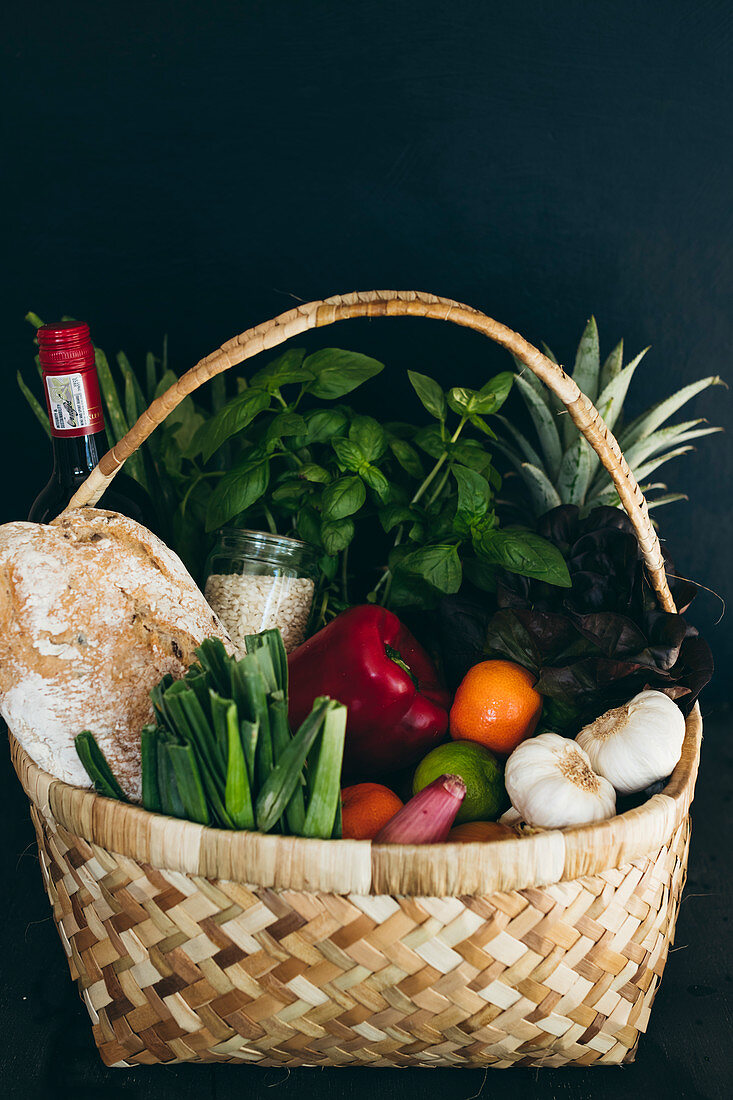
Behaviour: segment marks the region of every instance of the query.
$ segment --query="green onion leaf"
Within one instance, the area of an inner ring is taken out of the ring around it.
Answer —
[[[74,740],[77,753],[97,793],[105,797],[127,802],[128,800],[113,773],[93,734],[87,730],[78,734]]]
[[[142,782],[142,805],[151,812],[161,812],[162,808],[158,784],[157,749],[159,735],[157,727],[153,725],[146,725],[141,732],[141,760]]]
[[[226,716],[228,748],[225,795],[225,807],[236,829],[254,829],[255,822],[250,789],[247,772],[247,766],[241,739],[236,704],[230,703]]]
[[[257,827],[264,832],[269,832],[279,820],[291,799],[299,782],[304,762],[319,733],[330,702],[327,697],[321,697],[315,700],[312,711],[306,718],[277,763],[268,774],[261,786],[256,806]]]
[[[172,763],[176,782],[184,810],[183,816],[190,820],[208,826],[210,819],[206,799],[193,748],[189,745],[168,745],[168,751],[169,757]]]
[[[347,709],[341,704],[332,701],[325,716],[316,773],[312,781],[312,789],[302,835],[313,837],[330,838],[333,832],[340,802],[341,776],[346,727]]]

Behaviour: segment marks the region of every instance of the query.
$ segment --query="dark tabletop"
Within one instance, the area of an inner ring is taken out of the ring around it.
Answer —
[[[733,1096],[733,1072],[730,938],[733,745],[729,735],[731,712],[720,710],[706,716],[702,760],[695,804],[689,874],[678,921],[676,937],[646,1036],[642,1039],[636,1063],[627,1067],[555,1070],[462,1070],[278,1069],[225,1065],[106,1069],[97,1057],[87,1014],[70,979],[42,885],[26,801],[5,754],[0,805],[0,827],[6,840],[2,850],[2,881],[6,888],[2,927],[0,1001],[0,1096],[36,1100],[72,1095],[80,1100],[153,1097],[157,1100],[226,1100],[248,1093],[277,1100],[315,1096],[328,1100],[359,1100],[380,1090],[382,1100],[405,1096],[417,1100],[438,1095],[444,1100],[468,1100],[493,1096],[580,1098],[628,1097],[703,1098],[710,1100]]]

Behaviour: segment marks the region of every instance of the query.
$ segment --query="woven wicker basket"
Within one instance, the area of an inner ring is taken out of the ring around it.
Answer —
[[[593,826],[486,843],[380,847],[365,841],[324,841],[221,831],[156,815],[66,785],[37,768],[11,736],[11,757],[31,804],[43,877],[71,971],[92,1018],[94,1036],[105,1064],[117,1066],[183,1061],[221,1061],[281,1065],[462,1066],[544,1066],[613,1064],[630,1061],[647,1023],[673,934],[685,872],[702,727],[697,707],[688,719],[682,757],[667,787],[642,807]],[[71,505],[93,504],[128,456],[187,393],[215,374],[310,328],[353,316],[422,315],[474,328],[508,348],[559,396],[611,475],[636,531],[660,606],[674,610],[655,533],[641,492],[597,411],[565,373],[517,334],[465,305],[414,292],[373,292],[305,305],[234,339],[181,378],[104,458]]]

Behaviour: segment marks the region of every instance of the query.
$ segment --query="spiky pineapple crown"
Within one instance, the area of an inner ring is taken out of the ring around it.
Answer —
[[[572,376],[581,391],[595,404],[609,429],[615,432],[627,462],[652,508],[686,498],[684,494],[666,492],[650,498],[648,494],[668,489],[665,483],[646,481],[663,464],[693,449],[690,440],[723,430],[716,427],[699,427],[707,422],[701,418],[661,427],[689,400],[704,389],[723,382],[718,376],[710,376],[689,384],[644,412],[627,426],[623,426],[623,406],[631,380],[648,347],[623,367],[623,340],[619,341],[601,366],[598,330],[594,316],[589,319],[578,346]],[[504,430],[495,445],[517,471],[536,517],[563,503],[577,504],[586,512],[599,505],[620,506],[620,500],[607,472],[560,402],[519,360],[515,359],[516,384],[531,418],[536,438],[534,444],[505,416],[497,416]],[[559,361],[545,344],[542,349],[555,363]]]

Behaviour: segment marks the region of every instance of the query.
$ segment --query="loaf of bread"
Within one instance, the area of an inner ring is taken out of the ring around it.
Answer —
[[[91,786],[75,750],[74,737],[83,730],[91,729],[125,793],[137,801],[141,797],[140,730],[153,717],[149,691],[166,672],[180,678],[195,658],[194,650],[206,636],[218,636],[231,652],[229,637],[178,557],[150,531],[130,519],[113,512],[86,508],[64,514],[48,526],[19,521],[0,526],[0,712],[18,741],[40,767],[72,785]]]

